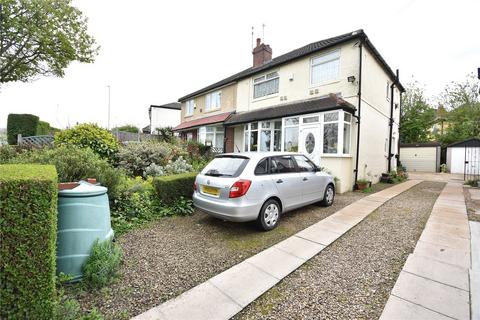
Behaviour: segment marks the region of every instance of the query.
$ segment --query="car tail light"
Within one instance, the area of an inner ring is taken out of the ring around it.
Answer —
[[[193,184],[193,190],[196,191],[197,191],[197,185],[195,181]]]
[[[229,196],[229,198],[235,198],[240,197],[246,194],[249,189],[251,182],[250,180],[246,180],[242,179],[235,182],[230,189]]]

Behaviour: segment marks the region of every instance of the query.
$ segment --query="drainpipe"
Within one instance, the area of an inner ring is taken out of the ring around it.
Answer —
[[[360,139],[360,134],[361,112],[361,97],[362,91],[361,93],[362,87],[362,59],[363,37],[360,41],[359,48],[359,75],[358,86],[359,84],[358,93],[358,105],[357,128],[357,137],[356,154],[355,169],[354,171],[355,175],[354,188],[355,190],[357,184],[358,178],[359,157]]]
[[[396,77],[394,82],[390,87],[391,92],[390,103],[390,108],[389,129],[389,140],[388,155],[387,160],[388,158],[387,172],[388,174],[391,170],[392,146],[393,123],[394,123],[393,115],[394,105],[394,89],[399,78],[399,70],[397,69],[396,73]]]

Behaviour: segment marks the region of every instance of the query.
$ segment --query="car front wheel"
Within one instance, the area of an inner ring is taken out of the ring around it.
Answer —
[[[326,187],[323,199],[321,202],[321,205],[327,207],[332,205],[334,201],[335,195],[335,190],[333,186],[333,185],[330,184]]]
[[[258,226],[265,231],[273,230],[278,224],[279,218],[280,220],[280,215],[281,211],[279,203],[276,200],[272,199],[265,202],[260,211],[259,218],[258,216],[257,222]]]

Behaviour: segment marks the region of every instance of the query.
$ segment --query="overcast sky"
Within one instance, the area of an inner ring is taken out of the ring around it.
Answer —
[[[148,124],[148,108],[150,104],[162,104],[175,101],[182,96],[251,66],[251,27],[255,26],[255,38],[262,35],[262,24],[265,23],[265,42],[271,46],[274,57],[315,41],[362,28],[393,70],[400,69],[401,81],[405,84],[414,78],[424,84],[429,95],[437,95],[451,80],[462,80],[469,73],[480,67],[479,0],[431,1],[427,0],[391,1],[338,1],[261,1],[257,0],[227,1],[149,1],[79,0],[73,2],[89,19],[89,30],[101,47],[94,64],[71,63],[64,78],[40,78],[29,83],[11,83],[0,88],[0,128],[5,126],[8,113],[31,113],[59,128],[83,122],[94,122],[107,126],[107,85],[111,86],[111,125],[132,124],[142,127]]]

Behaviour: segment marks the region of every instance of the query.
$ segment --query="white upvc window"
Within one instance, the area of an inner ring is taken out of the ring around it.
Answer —
[[[274,120],[268,121],[254,122],[244,125],[244,152],[261,151],[281,151],[282,120]]]
[[[351,128],[352,116],[350,113],[344,112],[343,115],[343,154],[350,154],[351,144]]]
[[[221,91],[219,90],[220,91],[215,91],[207,94],[205,98],[205,110],[206,112],[215,110],[220,109],[221,103]]]
[[[284,125],[283,132],[284,130],[283,139],[283,150],[286,152],[298,152],[299,125],[299,117],[294,117],[290,118],[284,118]]]
[[[390,102],[391,96],[391,87],[390,89],[391,84],[388,80],[386,86],[386,100]]]
[[[339,134],[339,111],[329,112],[323,114],[324,118],[323,125],[323,154],[337,154],[339,149],[338,150]]]
[[[254,83],[253,98],[255,99],[275,94],[279,92],[279,77],[278,72],[272,72],[253,79],[253,85]]]
[[[224,138],[224,128],[221,126],[203,126],[198,129],[198,142],[199,142],[207,146],[209,146],[217,148],[222,148],[223,150]]]
[[[336,50],[320,56],[314,57],[311,60],[311,85],[319,85],[327,82],[334,81],[339,79],[340,67],[340,50]]]
[[[192,99],[187,101],[186,100],[185,116],[189,116],[193,115],[194,111],[194,99]]]

